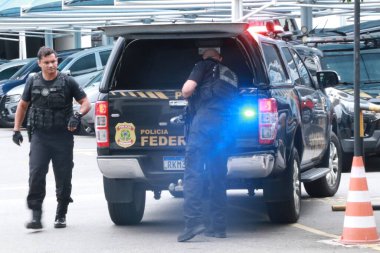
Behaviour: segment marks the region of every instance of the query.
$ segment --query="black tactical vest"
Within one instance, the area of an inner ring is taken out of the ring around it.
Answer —
[[[34,75],[31,90],[31,105],[28,118],[28,126],[33,129],[54,130],[61,130],[66,129],[69,119],[72,114],[72,103],[67,103],[68,99],[68,95],[66,90],[67,76],[59,72],[57,79],[50,85],[46,85],[42,78],[42,74],[39,73]]]
[[[224,112],[230,103],[233,103],[233,101],[238,95],[238,79],[236,74],[232,70],[216,61],[213,69],[213,75],[212,79],[208,80],[200,86],[198,92],[199,108],[212,109],[217,111]]]

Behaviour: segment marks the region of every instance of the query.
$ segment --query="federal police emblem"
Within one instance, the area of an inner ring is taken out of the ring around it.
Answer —
[[[41,92],[41,95],[44,96],[48,96],[50,92],[49,93],[49,89],[45,88],[43,88]]]
[[[115,126],[116,132],[115,137],[115,141],[117,144],[118,145],[124,148],[127,148],[135,144],[136,140],[135,127],[133,123],[129,123],[125,122],[123,123],[119,123]]]

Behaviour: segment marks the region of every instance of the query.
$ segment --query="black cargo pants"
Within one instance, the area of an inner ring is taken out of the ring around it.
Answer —
[[[56,195],[58,203],[67,210],[67,205],[72,201],[70,197],[72,187],[71,183],[72,175],[72,170],[74,165],[73,160],[73,135],[68,132],[43,132],[37,130],[33,135],[31,140],[29,158],[29,192],[27,198],[27,204],[30,209],[35,210],[41,210],[43,201],[46,194],[46,175],[48,171],[50,161],[52,161],[53,168],[56,185]]]
[[[204,217],[207,221],[208,229],[221,232],[224,232],[226,228],[226,208],[227,204],[226,189],[227,157],[227,152],[228,145],[226,141],[228,138],[226,135],[226,120],[221,116],[211,111],[203,110],[197,112],[191,124],[188,139],[186,146],[185,161],[184,184],[184,209],[185,227],[190,228],[204,222]],[[202,209],[202,203],[205,195],[207,195],[206,210]],[[209,190],[204,195],[204,189]],[[207,186],[205,189],[205,182],[207,182]]]

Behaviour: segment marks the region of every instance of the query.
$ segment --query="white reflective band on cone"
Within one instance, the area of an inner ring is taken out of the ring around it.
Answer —
[[[374,216],[365,216],[361,217],[353,216],[345,216],[344,221],[344,227],[347,228],[372,228],[376,227]]]
[[[364,178],[366,177],[364,167],[352,167],[351,174],[351,178]]]
[[[347,202],[370,202],[370,196],[368,191],[349,191],[348,193]]]

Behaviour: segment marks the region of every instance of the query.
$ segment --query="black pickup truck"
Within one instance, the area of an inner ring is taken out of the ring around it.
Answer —
[[[195,63],[201,59],[200,55],[205,48],[215,48],[221,52],[224,64],[238,74],[240,95],[237,103],[232,105],[234,118],[231,122],[236,129],[235,146],[231,147],[231,155],[228,161],[228,189],[247,189],[251,192],[262,188],[270,220],[287,223],[296,222],[299,217],[301,205],[301,181],[310,196],[319,197],[335,195],[340,182],[341,170],[340,152],[337,138],[331,131],[331,114],[330,103],[319,84],[314,82],[301,59],[291,46],[283,41],[277,41],[251,32],[247,23],[218,23],[198,24],[183,24],[102,27],[108,36],[119,36],[107,64],[100,88],[100,94],[96,107],[96,119],[97,159],[99,168],[104,177],[104,189],[110,216],[113,222],[118,225],[138,224],[144,215],[146,190],[152,191],[158,200],[162,190],[180,191],[184,167],[184,147],[183,126],[172,120],[182,113],[186,102],[181,95],[181,89]],[[321,80],[335,73],[322,72]]]

